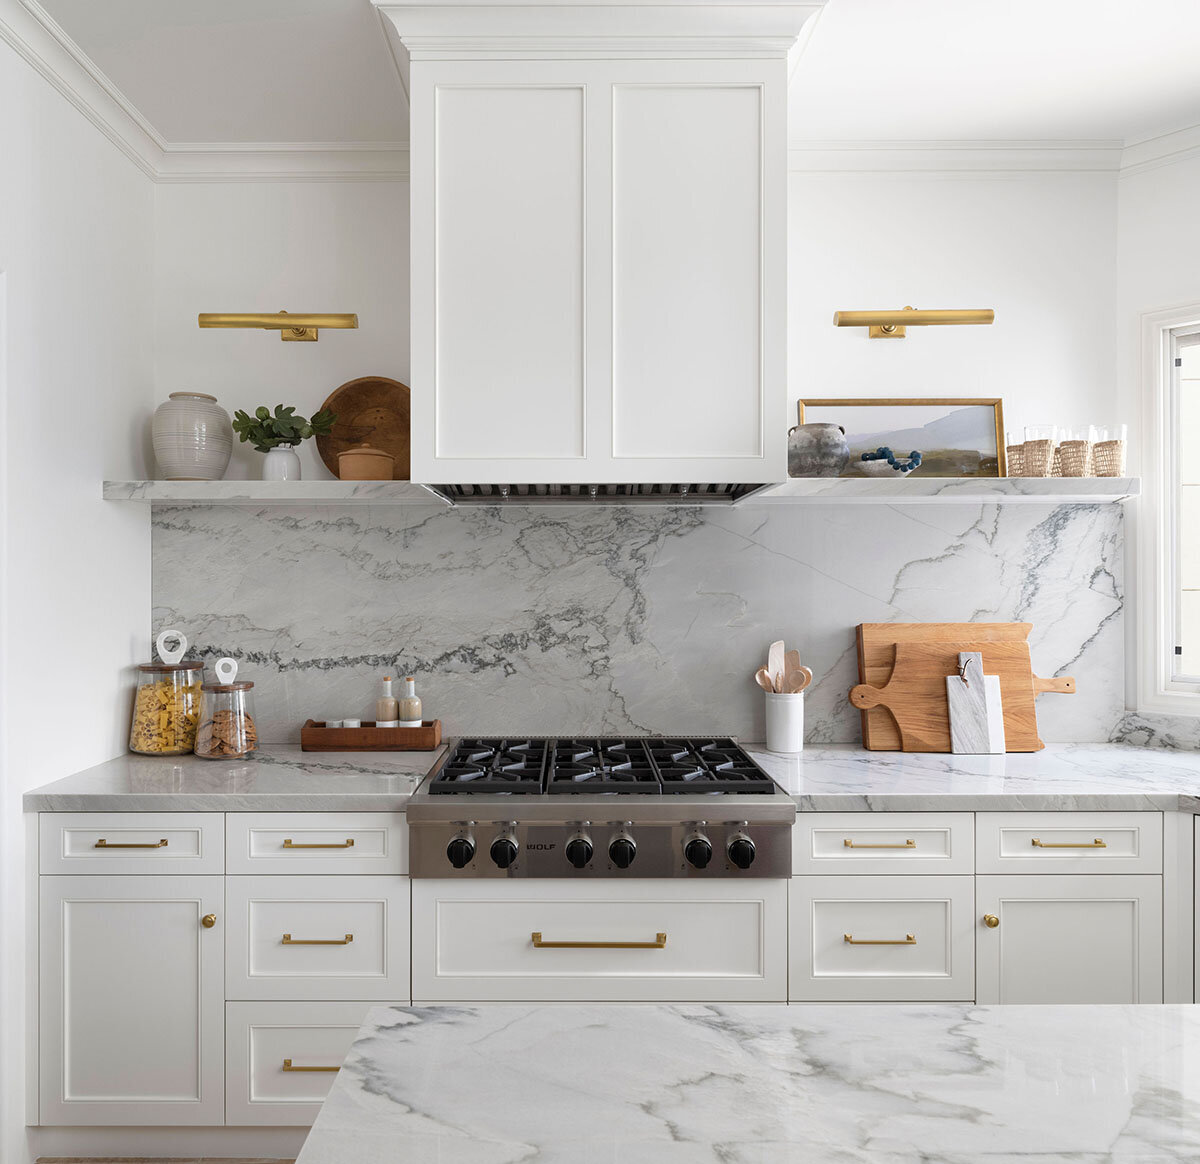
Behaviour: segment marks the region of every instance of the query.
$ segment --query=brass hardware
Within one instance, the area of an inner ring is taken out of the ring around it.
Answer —
[[[844,839],[843,843],[845,848],[856,849],[912,849],[916,847],[916,840],[908,839],[901,843],[897,844],[888,843],[872,844],[857,843],[850,839]]]
[[[1095,838],[1092,842],[1076,843],[1046,843],[1036,838],[1032,838],[1031,845],[1035,847],[1060,849],[1073,848],[1081,848],[1086,849],[1103,848],[1107,847],[1106,843],[1100,838]]]
[[[351,329],[359,327],[357,315],[352,313],[335,314],[307,313],[290,314],[283,310],[277,313],[199,313],[198,324],[200,328],[256,328],[270,330],[279,330],[282,341],[318,341],[320,328]]]
[[[907,305],[903,310],[851,311],[839,311],[834,314],[834,325],[840,327],[869,327],[869,338],[905,338],[906,327],[912,325],[944,325],[991,324],[994,320],[994,309],[916,309]]]
[[[210,913],[203,916],[201,920],[201,923],[204,928],[209,929],[214,927],[217,919],[215,913]]]
[[[293,1060],[289,1058],[284,1058],[283,1063],[282,1070],[286,1072],[339,1072],[340,1066],[302,1066],[293,1065]]]
[[[336,843],[296,843],[291,839],[284,839],[283,844],[283,848],[294,849],[341,849],[354,847],[355,842],[353,838],[348,838],[344,842]]]
[[[282,944],[287,945],[347,945],[353,941],[353,934],[348,933],[341,939],[293,939],[291,934],[285,933],[282,937]]]
[[[845,933],[843,936],[845,944],[870,945],[916,945],[916,937],[912,934],[907,934],[904,939],[873,940],[855,939],[850,933]]]
[[[993,929],[998,927],[1000,923],[1000,919],[996,914],[984,914],[983,920],[984,924],[989,928]]]
[[[604,949],[664,949],[667,942],[667,933],[658,932],[654,941],[647,942],[625,941],[544,941],[541,932],[533,932],[530,937],[535,948],[581,949],[585,948]]]
[[[110,843],[105,838],[101,838],[96,841],[94,848],[125,849],[155,849],[168,846],[168,840],[164,838],[156,842],[142,843]]]

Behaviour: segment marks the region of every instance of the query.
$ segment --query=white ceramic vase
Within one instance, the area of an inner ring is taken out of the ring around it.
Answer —
[[[175,392],[155,410],[152,425],[152,442],[160,473],[167,480],[219,480],[223,478],[232,453],[232,430],[230,417],[211,395],[195,392]]]
[[[262,479],[266,481],[295,481],[301,479],[301,461],[293,446],[281,445],[268,450],[263,459]]]
[[[801,752],[803,748],[804,734],[804,692],[794,693],[764,693],[766,704],[766,746],[768,751],[788,754]]]

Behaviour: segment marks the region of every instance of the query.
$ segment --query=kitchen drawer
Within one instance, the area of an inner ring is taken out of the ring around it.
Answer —
[[[582,883],[554,880],[522,882],[414,880],[413,997],[422,1002],[461,1000],[627,1001],[784,1001],[786,994],[786,880],[765,879],[753,882],[711,881],[700,883],[645,880]],[[553,943],[579,943],[566,949]]]
[[[220,813],[40,813],[39,869],[41,874],[125,874],[150,873],[161,875],[223,874],[224,870],[224,815]]]
[[[976,870],[980,873],[1162,873],[1162,814],[1155,812],[1063,812],[1059,813],[980,813],[976,815]]]
[[[226,998],[236,1000],[393,1000],[409,998],[409,880],[395,876],[339,878],[262,876],[226,878]]]
[[[230,874],[408,874],[407,853],[407,826],[402,813],[235,813],[226,817],[226,872]]]
[[[793,874],[971,874],[974,870],[974,825],[972,813],[823,813],[798,815],[793,834]]]
[[[825,1000],[833,1001],[922,1000],[969,1001],[974,998],[974,879],[970,876],[936,877],[805,877],[792,879],[789,888],[790,953],[789,998],[794,1001]]]
[[[379,1003],[371,1002],[231,1002],[226,1004],[225,1124],[230,1125],[309,1126],[313,1122],[367,1013]]]

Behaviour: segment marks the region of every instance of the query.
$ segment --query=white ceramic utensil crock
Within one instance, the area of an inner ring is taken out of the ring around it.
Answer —
[[[766,746],[768,751],[787,754],[797,753],[803,751],[804,729],[804,692],[796,693],[763,693],[766,704]]]

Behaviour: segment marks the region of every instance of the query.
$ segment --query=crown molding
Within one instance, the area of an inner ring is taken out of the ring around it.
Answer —
[[[166,146],[155,180],[162,183],[340,181],[407,181],[409,177],[409,148],[407,143],[341,143],[269,142],[265,143],[171,143]]]
[[[793,142],[789,149],[790,172],[827,173],[982,173],[1047,172],[1116,173],[1121,166],[1122,142],[1110,140],[1050,140],[864,141],[817,141]]]
[[[1123,153],[1120,176],[1125,177],[1194,159],[1200,156],[1200,124],[1160,135],[1127,145]]]

